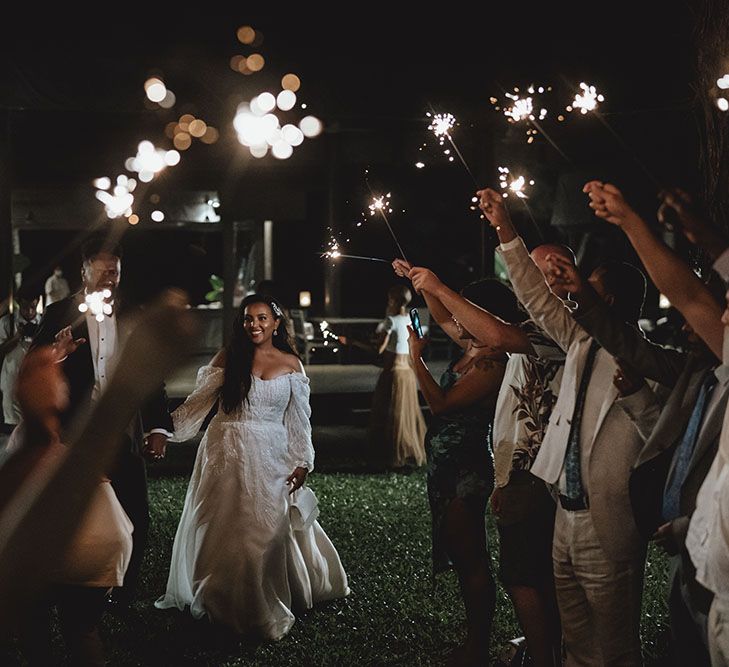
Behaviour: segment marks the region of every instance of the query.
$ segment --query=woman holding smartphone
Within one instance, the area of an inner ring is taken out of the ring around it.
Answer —
[[[374,454],[380,464],[387,468],[406,470],[424,465],[426,459],[424,445],[426,426],[419,402],[416,377],[410,361],[408,342],[408,326],[411,322],[408,307],[412,299],[411,290],[402,283],[388,288],[385,318],[376,327],[374,342],[366,344],[339,335],[339,343],[354,345],[375,351],[382,363],[382,369],[373,392],[369,424],[369,438]]]
[[[497,397],[505,369],[506,355],[479,344],[451,315],[438,299],[428,292],[422,292],[432,317],[464,352],[450,363],[437,383],[421,357],[428,339],[418,337],[411,327],[408,341],[411,361],[422,393],[432,414],[426,435],[427,485],[432,518],[432,550],[434,575],[453,567],[457,573],[466,613],[467,635],[464,645],[454,652],[450,664],[462,666],[487,664],[491,628],[495,605],[495,584],[491,569],[486,530],[486,510],[488,499],[494,487],[494,468],[489,438]],[[461,292],[462,296],[507,322],[516,323],[527,319],[511,290],[498,280],[483,280],[467,285]],[[411,266],[401,260],[394,260],[393,265],[398,275],[409,276]]]

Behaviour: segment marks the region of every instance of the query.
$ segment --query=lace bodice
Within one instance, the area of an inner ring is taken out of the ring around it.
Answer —
[[[310,390],[308,377],[302,373],[292,372],[266,381],[253,375],[251,388],[247,398],[238,410],[228,415],[220,409],[213,420],[221,425],[229,422],[238,425],[244,424],[254,428],[284,426],[287,438],[289,453],[295,466],[305,467],[311,472],[314,462],[314,451],[311,438],[311,410],[309,402]],[[182,405],[172,413],[174,428],[173,442],[181,442],[193,438],[198,432],[203,421],[218,400],[225,369],[207,364],[199,369],[195,388]]]

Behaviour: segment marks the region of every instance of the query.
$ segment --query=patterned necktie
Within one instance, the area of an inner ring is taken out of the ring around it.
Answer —
[[[712,390],[718,380],[713,370],[709,370],[703,379],[694,407],[680,443],[674,457],[676,461],[672,479],[664,492],[663,499],[662,513],[665,521],[670,521],[681,516],[680,503],[681,489],[687,475],[689,466],[706,409],[708,405]]]
[[[585,397],[590,378],[595,357],[599,346],[596,341],[592,339],[581,378],[574,409],[568,442],[568,446],[564,462],[566,483],[566,496],[571,499],[577,499],[583,496],[583,488],[581,480],[580,441],[580,427]]]

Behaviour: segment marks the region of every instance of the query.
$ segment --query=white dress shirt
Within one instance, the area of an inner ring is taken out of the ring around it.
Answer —
[[[118,358],[117,354],[118,348],[118,332],[115,314],[107,315],[99,322],[92,313],[88,310],[85,314],[89,337],[88,343],[93,362],[95,379],[92,394],[92,401],[98,400],[101,393],[105,390],[112,375]],[[155,428],[145,433],[145,437],[152,433],[160,433],[172,438],[171,432],[161,428]]]
[[[717,452],[712,465],[697,495],[696,508],[691,518],[686,539],[686,547],[696,568],[696,580],[723,600],[729,600],[729,464],[729,407],[726,408]],[[724,359],[724,364],[715,370],[720,383],[729,371],[728,359]],[[726,340],[729,335],[725,328],[724,336]]]
[[[87,311],[85,316],[89,335],[89,344],[94,368],[95,380],[92,395],[92,400],[97,400],[108,384],[108,380],[113,370],[117,348],[117,325],[115,315],[107,315],[99,323],[94,315]]]
[[[713,268],[721,277],[725,282],[729,282],[729,247],[719,257],[713,264]]]

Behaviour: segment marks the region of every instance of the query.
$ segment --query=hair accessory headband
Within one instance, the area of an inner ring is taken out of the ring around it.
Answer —
[[[271,303],[271,307],[274,314],[277,318],[281,318],[283,315],[283,313],[281,309],[278,304],[272,301]]]

